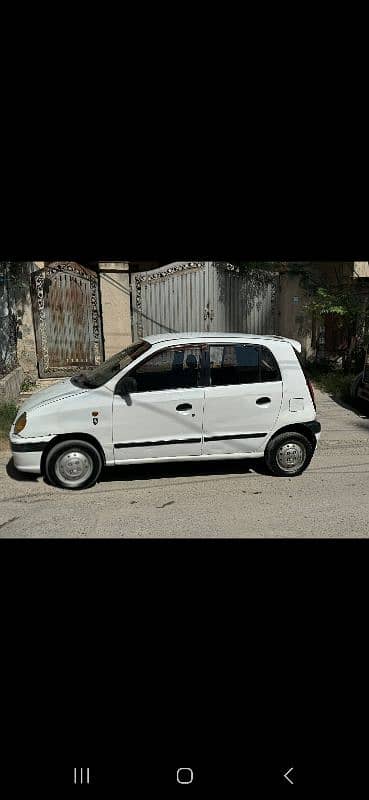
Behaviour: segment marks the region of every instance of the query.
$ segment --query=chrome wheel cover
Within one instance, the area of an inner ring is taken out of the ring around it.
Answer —
[[[73,449],[62,452],[58,457],[55,463],[55,473],[60,483],[66,487],[76,487],[86,482],[92,475],[94,465],[91,456],[86,452],[82,452],[77,449]]]
[[[276,460],[279,467],[283,470],[290,473],[295,473],[302,467],[306,460],[307,455],[305,446],[301,443],[293,442],[286,442],[277,450]]]

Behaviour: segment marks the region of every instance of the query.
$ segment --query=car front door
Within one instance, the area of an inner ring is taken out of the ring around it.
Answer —
[[[278,365],[271,351],[263,346],[248,344],[218,344],[209,346],[208,371],[209,386],[205,390],[204,431],[203,453],[207,455],[238,454],[248,454],[260,449],[262,442],[274,427],[278,417],[282,401],[282,381]]]
[[[135,460],[196,456],[201,456],[205,388],[203,378],[204,370],[203,353],[206,349],[199,344],[163,348],[134,367],[124,376],[129,378],[130,388],[129,396],[125,397],[120,396],[118,382],[113,403],[113,436],[115,464]]]

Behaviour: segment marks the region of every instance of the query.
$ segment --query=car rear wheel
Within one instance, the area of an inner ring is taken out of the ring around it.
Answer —
[[[266,448],[265,459],[268,468],[274,475],[286,477],[290,477],[299,475],[306,469],[310,462],[314,452],[314,449],[309,439],[299,432],[288,431],[274,437]]]
[[[82,440],[67,440],[57,444],[48,452],[45,462],[45,474],[50,483],[65,489],[78,490],[87,488],[95,484],[101,472],[103,464],[102,458],[97,448],[90,443]]]

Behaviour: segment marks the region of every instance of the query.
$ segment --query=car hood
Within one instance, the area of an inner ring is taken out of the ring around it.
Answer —
[[[28,411],[36,407],[55,401],[63,399],[69,396],[83,394],[89,390],[85,388],[79,388],[71,383],[70,378],[33,394],[20,408],[18,414]]]

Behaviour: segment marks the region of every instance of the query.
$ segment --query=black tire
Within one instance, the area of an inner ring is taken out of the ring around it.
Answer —
[[[76,491],[88,488],[94,485],[98,479],[102,470],[103,464],[103,460],[99,451],[95,446],[88,442],[83,440],[74,439],[61,441],[51,448],[46,457],[44,470],[46,479],[53,485],[62,488]]]
[[[286,431],[274,437],[267,446],[265,454],[265,461],[268,468],[271,473],[277,476],[284,477],[295,477],[303,473],[310,463],[314,452],[314,448],[309,439],[299,432],[291,431]],[[291,460],[293,460],[293,453],[296,453],[296,463],[289,468],[287,466],[283,467],[282,458],[283,453],[284,460],[288,459],[288,445],[290,445]],[[297,458],[300,454],[303,459],[299,462]],[[284,452],[281,452],[281,448],[285,448]]]

